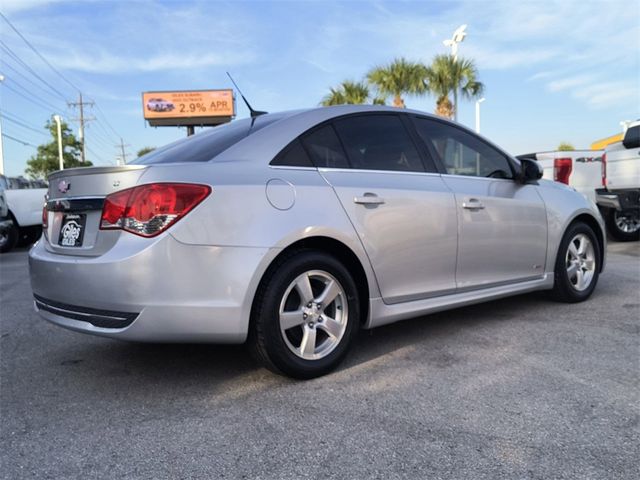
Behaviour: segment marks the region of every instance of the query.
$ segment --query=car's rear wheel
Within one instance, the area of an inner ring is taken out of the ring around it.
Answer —
[[[251,343],[260,361],[269,369],[297,378],[307,379],[323,375],[331,371],[343,360],[360,324],[358,293],[354,280],[347,269],[335,258],[322,252],[302,250],[285,255],[271,268],[262,283],[256,296],[252,317]]]
[[[19,232],[17,226],[13,223],[12,223],[4,228],[0,229],[0,253],[4,253],[8,252],[14,248],[18,240]]]
[[[558,252],[555,267],[555,281],[552,293],[557,300],[570,303],[583,301],[590,297],[598,281],[602,257],[596,235],[590,227],[581,221],[570,226],[565,233]]]
[[[621,212],[611,208],[606,218],[607,228],[612,237],[619,241],[635,241],[640,239],[640,218],[637,213],[627,212]]]

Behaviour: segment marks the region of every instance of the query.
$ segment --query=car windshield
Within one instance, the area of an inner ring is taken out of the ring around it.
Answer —
[[[129,164],[148,165],[170,163],[197,162],[204,162],[209,161],[253,133],[283,118],[284,114],[269,114],[252,119],[248,118],[234,121],[228,124],[216,127],[188,138],[182,139],[160,148],[134,160]]]

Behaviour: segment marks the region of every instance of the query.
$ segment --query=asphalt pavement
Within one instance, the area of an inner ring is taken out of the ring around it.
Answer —
[[[610,243],[607,269],[590,301],[571,305],[555,303],[536,293],[432,315],[362,332],[346,362],[333,374],[304,383],[277,376],[257,366],[243,346],[163,345],[132,344],[71,332],[45,322],[33,311],[25,249],[0,256],[0,478],[107,479],[166,478],[291,479],[321,478],[388,479],[640,479],[640,243]]]

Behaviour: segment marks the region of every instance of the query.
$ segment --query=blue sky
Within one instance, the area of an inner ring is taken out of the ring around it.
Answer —
[[[586,148],[595,140],[620,131],[619,121],[640,118],[640,5],[638,1],[541,1],[296,1],[129,1],[0,0],[0,10],[58,70],[101,108],[86,112],[98,118],[87,126],[88,158],[96,164],[115,163],[117,138],[123,137],[130,154],[145,146],[159,146],[186,135],[185,129],[148,127],[143,120],[140,96],[142,91],[220,88],[232,87],[224,72],[230,70],[255,109],[274,111],[316,106],[329,87],[345,79],[361,79],[371,67],[386,63],[399,56],[428,63],[436,54],[448,52],[441,42],[465,22],[468,34],[458,54],[475,60],[486,89],[486,100],[482,105],[482,133],[514,154],[555,148],[561,140]],[[75,116],[58,95],[29,83],[19,72],[37,84],[37,80],[4,53],[0,51],[0,71],[6,78],[0,88],[2,113],[39,131],[56,107],[66,120]],[[0,40],[70,101],[77,93],[51,71],[1,19]],[[8,175],[20,175],[35,149],[4,138],[5,170]],[[37,145],[47,141],[47,136],[3,118],[3,133]],[[460,104],[459,121],[473,128],[475,120],[473,101]],[[433,112],[434,97],[406,98],[408,107]],[[15,92],[31,94],[41,106],[31,103]],[[248,116],[245,106],[238,101],[238,118]]]

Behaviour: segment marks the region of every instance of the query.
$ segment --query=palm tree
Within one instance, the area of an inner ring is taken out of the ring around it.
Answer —
[[[370,94],[368,86],[364,82],[360,82],[345,80],[339,86],[330,88],[330,92],[325,96],[321,102],[321,105],[326,106],[348,104],[364,104],[368,102]]]
[[[426,78],[429,90],[437,96],[436,107],[436,114],[448,118],[457,117],[458,91],[465,100],[481,96],[484,90],[484,85],[477,80],[478,72],[473,61],[461,58],[456,59],[451,55],[437,55],[427,70]],[[449,98],[451,92],[453,96],[453,104]]]
[[[425,83],[425,78],[427,74],[427,67],[420,63],[411,62],[401,57],[397,59],[385,66],[374,67],[367,75],[367,79],[369,83],[375,86],[382,97],[394,96],[393,103],[394,106],[403,108],[406,106],[402,95],[420,95],[427,92],[427,86]]]

